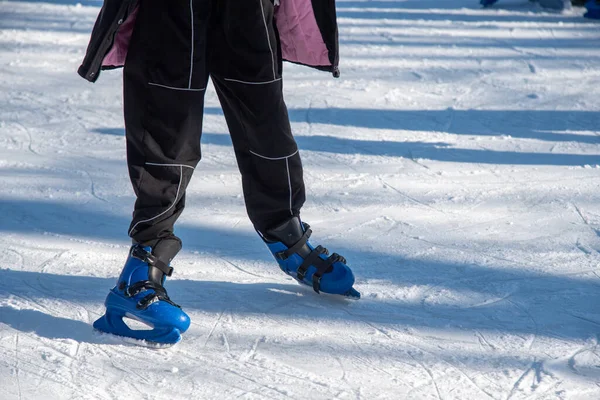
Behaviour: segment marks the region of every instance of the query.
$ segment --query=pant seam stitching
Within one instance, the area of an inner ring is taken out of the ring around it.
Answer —
[[[171,205],[167,209],[155,216],[151,218],[139,221],[130,229],[129,234],[131,237],[131,234],[139,224],[149,222],[154,220],[162,216],[172,209],[176,205],[178,201],[179,195],[183,180],[183,165],[174,165],[166,164],[163,166],[179,166],[180,170],[180,177],[178,186],[175,198]],[[152,165],[154,164],[145,163],[148,165]]]
[[[258,0],[261,8],[261,11],[265,28],[265,31],[269,48],[271,55],[272,66],[273,74],[273,79],[277,79],[276,73],[275,70],[275,59],[274,54],[269,35],[269,32],[266,20],[265,12],[264,11],[263,0]]]

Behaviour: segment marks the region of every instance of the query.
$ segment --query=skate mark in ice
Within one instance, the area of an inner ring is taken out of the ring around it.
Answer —
[[[317,381],[322,376],[304,372],[306,371],[299,369],[294,369],[289,373],[282,369],[284,365],[274,361],[277,367],[273,368],[257,363],[256,360],[251,360],[241,363],[241,368],[246,369],[251,366],[271,373],[297,381],[300,383],[307,383],[324,388],[329,389],[331,388],[330,384]],[[284,366],[288,368],[294,368],[293,366],[289,365]]]
[[[492,350],[492,351],[496,351],[497,349],[494,345],[489,342],[481,332],[476,330],[475,335],[477,338],[481,349],[485,351],[488,348]]]
[[[259,344],[261,343],[265,343],[266,342],[266,338],[267,337],[263,336],[261,337],[256,339],[253,344],[249,351],[243,354],[239,357],[239,361],[243,363],[245,363],[254,358],[257,352]]]
[[[578,355],[590,350],[590,349],[594,349],[598,346],[596,345],[590,347],[588,346],[587,346],[578,350],[569,358],[567,363],[569,368],[576,374],[580,374],[576,367],[576,361],[575,359]]]
[[[600,237],[600,231],[592,226],[590,223],[588,218],[584,215],[582,211],[575,203],[571,202],[570,205],[572,205],[576,212],[579,216],[585,225],[592,231],[594,235]]]
[[[18,396],[19,400],[23,399],[22,398],[22,392],[20,380],[20,370],[19,349],[19,332],[16,332],[15,341],[15,373],[17,384],[18,392]]]
[[[431,172],[431,168],[415,159],[415,158],[411,149],[409,148],[407,152],[408,158],[409,160],[418,166],[423,168],[427,170],[429,175],[431,176],[435,175]]]
[[[347,377],[347,372],[343,362],[337,354],[339,353],[339,349],[329,345],[327,347],[332,350],[333,357],[339,365],[342,375],[339,379],[345,383],[345,385],[352,394],[354,394],[356,399],[361,399],[360,390],[360,385],[356,390],[352,387],[350,382]],[[355,355],[353,356],[364,364],[370,364],[373,370],[377,370],[384,373],[388,375],[392,378],[392,382],[397,383],[395,376],[384,370],[375,367],[373,363]],[[334,398],[340,398],[340,396],[347,393],[347,392],[341,390]],[[358,348],[361,346],[356,346],[356,342],[353,340],[354,345]]]
[[[223,344],[225,347],[227,353],[230,354],[231,352],[231,350],[228,338],[225,332],[224,332],[220,334],[222,335],[221,336]]]
[[[436,208],[432,206],[422,202],[419,200],[411,196],[406,194],[388,183],[381,176],[377,176],[378,180],[386,186],[383,187],[388,187],[405,198],[415,203],[443,214],[448,214],[444,211]]]
[[[507,214],[509,215],[500,216],[490,220],[466,225],[453,228],[443,231],[443,233],[448,233],[460,231],[477,227],[496,223],[513,216],[513,214]]]
[[[40,365],[39,361],[33,362],[20,358],[19,363],[20,366],[19,371],[27,370],[28,375],[36,376],[42,380],[46,380],[51,381],[55,383],[73,391],[78,389],[75,384],[69,381],[60,380],[56,378],[56,370],[46,368]],[[88,374],[86,377],[92,381],[97,378],[97,375]],[[25,369],[26,366],[29,369]]]
[[[489,393],[474,382],[463,369],[441,357],[440,357],[433,353],[424,349],[421,347],[414,344],[408,343],[407,341],[403,341],[404,344],[412,347],[416,349],[422,353],[427,354],[436,359],[447,365],[452,369],[456,370],[459,374],[466,378],[467,381],[475,388],[482,393],[487,397],[494,399],[493,395]],[[424,368],[425,370],[425,365],[421,364]]]
[[[19,264],[18,270],[23,270],[25,262],[24,256],[18,251],[11,248],[8,248],[4,251],[10,252],[14,254],[18,257],[20,261],[20,266]]]
[[[219,258],[228,264],[232,266],[239,271],[255,277],[262,278],[266,278],[266,277],[247,271],[234,263],[228,260],[224,257],[222,256],[218,256]]]
[[[93,197],[100,201],[105,203],[109,203],[107,200],[98,195],[97,194],[95,190],[95,183],[90,173],[86,170],[81,170],[85,173],[83,174],[86,174],[90,181],[90,192]]]
[[[206,348],[208,342],[212,336],[217,326],[221,320],[226,310],[222,310],[217,319],[213,325],[204,343],[203,348]]]
[[[527,347],[528,350],[531,351],[536,340],[539,334],[539,330],[537,322],[533,316],[526,308],[519,304],[511,300],[506,300],[515,307],[520,310],[527,315],[534,325],[534,332],[529,340]]]
[[[534,359],[530,366],[526,369],[513,385],[506,399],[509,400],[520,390],[521,382],[522,384],[528,375],[532,374],[532,380],[530,388],[532,393],[531,395],[535,394],[537,389],[539,388],[543,380],[543,374],[551,378],[555,378],[555,376],[550,372],[544,369],[543,361],[538,361]],[[548,389],[550,390],[557,386],[561,382],[557,382]]]
[[[426,367],[423,363],[413,356],[411,352],[407,350],[406,353],[426,372],[429,377],[437,395],[438,400],[442,400],[442,397],[440,393],[439,388],[433,374],[432,374],[431,370]],[[386,337],[393,342],[397,341],[390,334],[381,328],[377,326],[372,323],[365,320],[359,316],[353,314],[346,310],[345,311],[349,314],[361,321]],[[402,341],[405,344],[414,348],[416,348],[420,351],[424,351],[422,349],[409,343]],[[433,358],[437,358],[435,354]]]
[[[358,343],[352,338],[350,338],[355,348],[355,352],[352,353],[352,357],[356,358],[362,365],[368,365],[371,370],[382,373],[392,378],[393,382],[397,383],[396,376],[388,371],[384,369],[379,367],[374,363],[367,357],[364,358],[358,355],[359,352],[364,354],[363,346]],[[413,366],[405,362],[404,362],[402,363],[411,367]]]
[[[571,312],[564,309],[562,310],[567,314],[572,316],[573,317],[592,324],[600,326],[600,321],[596,321],[583,316],[581,316]]]
[[[261,388],[269,390],[286,397],[292,399],[290,395],[283,391],[273,387],[261,383],[256,380],[244,375],[240,372],[238,372],[229,368],[220,367],[218,366],[214,366],[218,369],[227,373],[231,374],[255,384]],[[261,395],[267,397],[263,392]]]
[[[404,345],[409,346],[424,354],[427,354],[435,359],[436,359],[447,365],[451,368],[455,370],[461,375],[475,388],[487,397],[494,399],[493,395],[489,393],[478,385],[460,368],[454,364],[421,347],[399,338],[392,337],[389,333],[369,322],[347,311],[346,312],[350,315],[366,324],[382,334],[392,341],[396,343],[399,339]],[[440,393],[432,372],[421,362],[414,357],[408,350],[407,352],[412,359],[421,366],[424,371],[430,376],[438,394],[438,397],[441,399]],[[395,332],[401,335],[404,333],[394,328],[390,328]]]
[[[577,240],[575,246],[583,253],[587,255],[591,255],[595,253],[595,251],[587,247],[586,245],[582,244],[580,238],[577,238]]]
[[[415,240],[435,246],[435,247],[444,248],[455,250],[468,254],[483,256],[490,259],[507,262],[513,266],[528,270],[528,265],[521,263],[517,261],[502,257],[476,249],[472,249],[444,243],[440,243],[419,237],[410,236],[401,233],[401,235],[407,238]],[[482,276],[481,274],[459,279],[470,280],[474,278],[478,278]],[[537,279],[544,279],[544,275],[540,275]],[[520,280],[523,278],[515,278],[510,280]],[[491,272],[485,272],[482,274],[487,274]],[[482,223],[483,224],[489,223],[490,221]],[[502,217],[499,219],[503,219],[507,217]],[[479,224],[475,224],[474,226],[481,225]],[[447,232],[453,231],[453,229]],[[503,279],[505,282],[507,279]],[[580,274],[581,272],[575,273]]]
[[[537,69],[535,65],[531,62],[528,62],[527,65],[529,69],[529,70],[532,74],[536,74],[537,73]]]
[[[443,399],[440,392],[437,382],[433,374],[430,369],[425,366],[424,363],[420,362],[410,351],[407,351],[407,354],[418,364],[422,367],[429,376],[431,380],[432,384],[435,389],[436,394],[438,399],[441,400]]]
[[[69,250],[60,250],[58,253],[48,259],[44,261],[36,267],[36,271],[40,271],[42,274],[47,273],[48,273],[48,266],[59,259],[65,254],[69,252]],[[41,287],[45,289],[47,289],[40,283],[38,277],[38,283],[39,281]]]
[[[494,400],[495,398],[493,395],[486,390],[481,387],[477,384],[475,382],[462,368],[460,368],[454,364],[444,359],[441,359],[443,363],[447,364],[453,368],[466,378],[468,382],[490,399]],[[496,384],[495,382],[491,382],[488,378],[484,376],[488,382],[489,382],[495,385]]]
[[[31,133],[29,129],[19,122],[15,123],[22,128],[23,132],[25,132],[28,137],[29,140],[27,148],[33,154],[37,156],[40,156],[41,154],[34,150],[32,146],[33,146],[33,141]]]
[[[134,370],[123,367],[115,361],[115,357],[106,350],[98,346],[97,349],[104,353],[111,364],[116,370],[123,372],[127,376],[135,375],[144,383],[149,385],[153,384],[148,378],[140,374]],[[135,351],[139,351],[139,349]]]

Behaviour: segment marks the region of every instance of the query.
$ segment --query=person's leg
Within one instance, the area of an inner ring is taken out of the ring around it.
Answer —
[[[205,63],[206,35],[209,0],[180,1],[143,0],[124,69],[124,104],[128,163],[131,181],[137,197],[129,233],[135,242],[152,246],[160,239],[173,237],[173,225],[183,210],[185,203],[185,191],[194,170],[201,157],[200,144],[205,90],[208,78]],[[192,25],[192,15],[197,23]]]
[[[234,0],[217,0],[209,37],[210,51],[208,55],[209,70],[223,108],[234,146],[239,167],[242,174],[245,201],[250,219],[274,255],[282,270],[295,278],[319,291],[356,297],[360,296],[352,287],[355,278],[341,256],[334,254],[328,257],[327,250],[319,246],[315,248],[308,242],[311,232],[307,225],[300,222],[299,213],[305,199],[305,193],[301,162],[296,143],[292,135],[286,106],[283,99],[279,40],[273,18],[274,6],[270,0],[250,0],[241,2]]]
[[[305,200],[302,165],[295,140],[292,135],[287,111],[282,92],[281,69],[277,35],[273,27],[273,6],[271,0],[251,0],[245,1],[221,0],[216,2],[209,38],[209,70],[224,112],[233,142],[238,164],[242,177],[244,196],[249,217],[257,230],[263,233],[293,216],[297,216]]]
[[[205,65],[206,33],[210,2],[206,0],[180,1],[142,0],[124,68],[124,107],[127,145],[127,159],[131,181],[137,198],[129,233],[134,243],[116,286],[110,291],[106,301],[106,314],[93,324],[96,329],[114,334],[166,344],[177,343],[190,324],[189,317],[170,299],[164,287],[166,277],[171,275],[172,269],[169,264],[181,248],[181,241],[173,234],[173,226],[184,207],[186,187],[200,158],[200,141],[204,93],[208,78]],[[132,330],[122,321],[127,315],[151,325],[152,330]]]

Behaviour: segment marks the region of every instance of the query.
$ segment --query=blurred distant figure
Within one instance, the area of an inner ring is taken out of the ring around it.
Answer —
[[[585,5],[587,9],[587,13],[584,16],[588,18],[596,19],[600,19],[600,2],[597,0],[589,0]]]
[[[551,9],[560,10],[571,9],[571,0],[529,0],[532,2],[539,2],[542,7]],[[490,6],[496,3],[499,0],[480,0],[480,4],[486,7]]]

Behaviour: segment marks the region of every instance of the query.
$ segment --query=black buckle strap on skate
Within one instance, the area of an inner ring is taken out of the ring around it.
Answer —
[[[167,277],[171,277],[173,272],[173,268],[168,265],[146,250],[140,246],[134,246],[131,252],[132,256],[146,263],[151,267],[155,267],[165,274]]]
[[[306,273],[311,265],[315,265],[320,258],[320,254],[327,254],[327,250],[319,245],[305,258],[303,262],[299,267],[297,271],[297,277],[300,281],[304,280]]]
[[[286,250],[275,253],[275,257],[281,260],[285,260],[292,255],[296,253],[306,244],[312,233],[311,229],[310,229],[306,223],[305,227],[305,231],[301,238],[292,246]]]
[[[320,293],[320,284],[322,276],[327,273],[335,262],[339,262],[346,263],[345,258],[336,253],[334,253],[325,260],[320,257],[323,254],[327,255],[329,251],[321,246],[317,246],[305,259],[298,269],[297,272],[297,278],[301,281],[303,281],[310,266],[312,265],[316,267],[316,270],[312,277],[313,288],[316,293]]]
[[[318,264],[317,270],[313,275],[312,279],[313,285],[313,289],[316,293],[320,293],[320,284],[322,276],[324,275],[335,262],[339,262],[346,263],[345,258],[334,252],[327,260],[323,260],[319,258],[320,262]]]
[[[126,297],[132,297],[144,291],[153,290],[154,292],[149,294],[137,302],[136,309],[144,310],[153,303],[157,301],[165,301],[174,306],[181,308],[179,305],[170,300],[165,288],[159,284],[155,282],[147,280],[148,281],[139,281],[125,288],[124,292]]]

